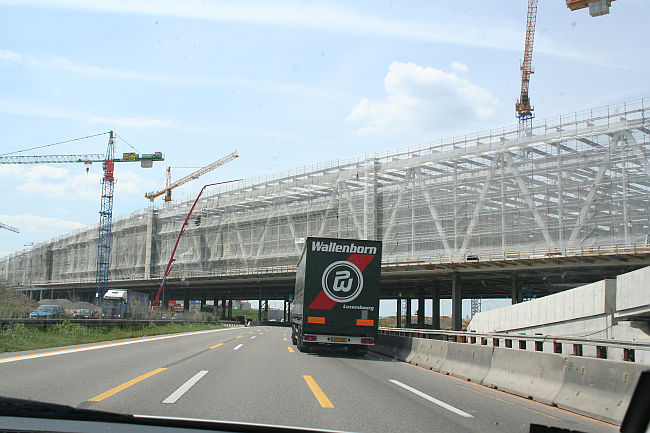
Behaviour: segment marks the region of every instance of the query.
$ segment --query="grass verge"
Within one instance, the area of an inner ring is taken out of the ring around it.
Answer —
[[[222,328],[222,325],[215,324],[197,323],[158,325],[151,323],[143,327],[101,327],[95,328],[85,327],[79,324],[65,320],[60,323],[45,329],[27,327],[22,324],[16,324],[6,328],[0,329],[0,352],[7,352],[28,350],[97,342],[164,334]]]

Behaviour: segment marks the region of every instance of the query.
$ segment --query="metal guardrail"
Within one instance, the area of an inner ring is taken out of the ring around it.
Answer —
[[[415,338],[436,339],[469,344],[490,345],[497,347],[516,348],[524,350],[529,350],[527,342],[533,342],[532,349],[539,352],[544,352],[544,343],[552,344],[553,353],[563,354],[563,345],[570,345],[572,349],[572,355],[583,356],[583,346],[594,347],[597,358],[608,359],[608,349],[621,349],[623,353],[623,360],[635,362],[635,350],[650,352],[650,342],[622,341],[605,339],[578,337],[568,337],[541,335],[497,333],[484,333],[461,331],[434,330],[403,328],[389,328],[383,327],[378,330],[380,334]]]
[[[227,327],[240,326],[241,323],[237,321],[202,321],[180,320],[167,319],[147,320],[123,319],[68,319],[70,322],[89,327],[102,327],[139,326],[144,327],[152,323],[156,325],[199,323],[206,324],[220,324]],[[67,319],[36,319],[14,318],[0,318],[0,327],[4,327],[16,324],[22,324],[31,327],[40,327],[44,328],[61,323]]]

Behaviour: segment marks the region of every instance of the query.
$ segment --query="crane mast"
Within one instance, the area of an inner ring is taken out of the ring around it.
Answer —
[[[114,187],[114,136],[113,131],[110,131],[108,146],[103,166],[104,175],[101,182],[102,188],[98,241],[98,251],[96,273],[96,304],[99,305],[104,295],[108,290],[108,281],[110,269],[110,259],[112,216]]]
[[[156,152],[149,154],[123,153],[121,158],[115,158],[115,134],[110,130],[107,150],[105,155],[99,154],[69,155],[16,156],[11,155],[0,156],[0,164],[27,164],[50,163],[82,163],[89,164],[93,162],[102,162],[104,174],[101,183],[102,189],[98,241],[98,248],[96,278],[96,302],[100,303],[103,296],[108,289],[108,282],[110,270],[110,260],[113,202],[115,177],[114,168],[116,162],[140,162],[142,168],[151,168],[154,161],[164,161],[162,152]]]
[[[524,56],[523,62],[520,66],[521,72],[521,87],[520,96],[515,105],[517,116],[519,119],[520,127],[528,127],[530,121],[533,117],[533,110],[528,93],[529,89],[530,76],[534,72],[532,68],[532,57],[538,0],[528,0],[527,22]]]

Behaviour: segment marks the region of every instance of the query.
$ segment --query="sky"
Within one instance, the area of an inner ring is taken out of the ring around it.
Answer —
[[[251,178],[331,160],[349,158],[514,124],[514,104],[520,92],[520,63],[523,56],[527,0],[449,2],[445,1],[166,1],[0,0],[0,155],[113,130],[117,135],[117,153],[136,151],[143,153],[163,151],[166,161],[144,170],[136,163],[117,164],[114,218],[150,206],[143,194],[163,188],[167,165],[176,179],[197,168],[237,150],[240,158],[173,192],[175,200],[195,196],[204,184],[239,178]],[[537,119],[650,96],[650,35],[645,29],[650,21],[650,2],[639,0],[613,1],[610,14],[593,19],[585,8],[571,13],[562,0],[541,0],[538,7],[530,95]],[[49,165],[0,165],[0,222],[19,228],[21,233],[0,229],[0,257],[98,221],[101,164],[53,164]],[[106,153],[107,135],[16,154],[31,155]]]

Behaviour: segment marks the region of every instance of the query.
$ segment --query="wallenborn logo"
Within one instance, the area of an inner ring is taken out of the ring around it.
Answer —
[[[361,272],[357,266],[347,261],[337,261],[329,265],[322,274],[322,287],[326,295],[332,300],[338,303],[346,303],[351,301],[358,297],[363,288],[363,277]]]

